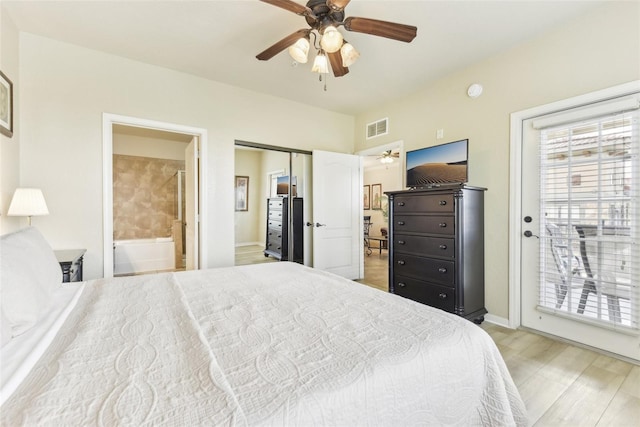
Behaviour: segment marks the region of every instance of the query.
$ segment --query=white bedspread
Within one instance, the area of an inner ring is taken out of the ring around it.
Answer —
[[[76,307],[43,358],[14,395],[2,406],[2,424],[95,425],[416,425],[526,425],[526,411],[496,347],[484,331],[464,319],[329,274],[290,263],[279,263],[233,268],[138,277],[88,283]]]

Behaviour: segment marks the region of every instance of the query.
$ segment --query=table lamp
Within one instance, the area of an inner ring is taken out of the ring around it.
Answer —
[[[29,226],[31,226],[31,216],[48,215],[49,213],[42,191],[36,188],[16,188],[7,213],[8,216],[27,216]]]

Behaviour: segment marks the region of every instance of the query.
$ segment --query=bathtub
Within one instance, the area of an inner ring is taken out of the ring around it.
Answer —
[[[126,240],[114,240],[114,275],[121,275],[160,271],[175,270],[175,255],[174,242],[172,237],[163,237],[159,238],[153,238]]]

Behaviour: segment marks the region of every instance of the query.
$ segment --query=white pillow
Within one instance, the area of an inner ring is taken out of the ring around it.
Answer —
[[[50,304],[52,291],[62,285],[62,271],[52,249],[37,228],[29,227],[0,237],[0,286],[1,308],[12,329],[12,336],[20,335],[34,325],[42,312]]]

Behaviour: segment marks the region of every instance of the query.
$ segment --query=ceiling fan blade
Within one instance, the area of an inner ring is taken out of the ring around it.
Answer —
[[[345,75],[349,72],[349,68],[342,66],[342,58],[339,50],[336,52],[327,54],[329,59],[332,70],[335,77],[340,77]]]
[[[284,9],[300,15],[306,16],[315,17],[311,9],[306,6],[302,5],[291,0],[259,0],[261,1]]]
[[[350,0],[327,0],[326,5],[331,9],[335,11],[341,11],[349,4]]]
[[[301,29],[289,35],[276,43],[257,55],[256,54],[256,58],[260,60],[269,60],[274,56],[295,43],[299,39],[306,36],[310,30],[306,29]]]
[[[410,42],[417,36],[417,27],[413,26],[365,18],[349,17],[344,22],[344,27],[349,31],[364,33],[392,39],[405,42]]]

